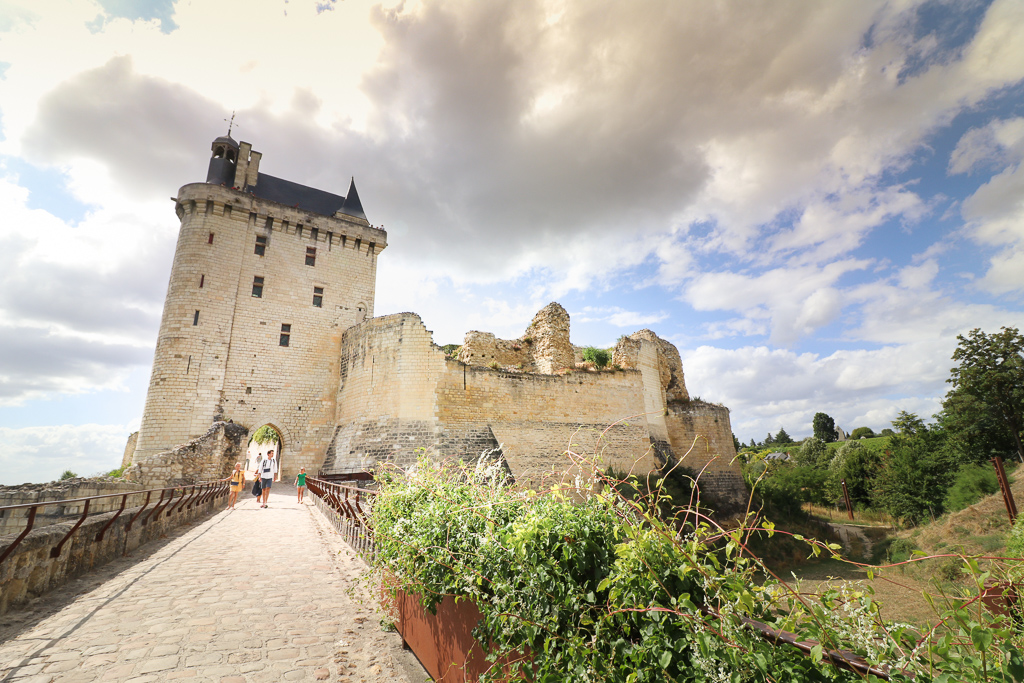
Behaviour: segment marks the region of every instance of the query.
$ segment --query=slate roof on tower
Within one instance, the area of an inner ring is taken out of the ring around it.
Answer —
[[[336,212],[366,220],[353,180],[350,186],[348,198],[259,172],[255,186],[248,186],[244,189],[256,197],[332,217]]]

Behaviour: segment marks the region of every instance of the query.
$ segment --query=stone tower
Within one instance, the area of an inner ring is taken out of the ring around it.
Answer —
[[[302,467],[316,471],[333,433],[339,377],[338,366],[342,332],[373,314],[377,255],[386,247],[386,232],[368,224],[353,181],[344,197],[260,173],[261,153],[227,135],[214,140],[206,182],[186,184],[173,201],[181,224],[154,359],[152,374],[133,462],[138,463],[204,434],[215,420],[231,420],[252,430],[269,423],[281,434],[282,472],[287,477]]]

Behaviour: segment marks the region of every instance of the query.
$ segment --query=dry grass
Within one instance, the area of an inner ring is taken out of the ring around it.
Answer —
[[[943,517],[930,524],[908,531],[900,532],[899,536],[910,540],[922,550],[929,554],[956,552],[971,555],[1005,556],[1005,543],[1010,524],[1001,494],[996,493],[963,510]],[[1019,467],[1011,471],[1007,462],[1007,474],[1018,510],[1024,509],[1024,477],[1019,476]]]
[[[844,562],[827,560],[795,568],[793,575],[781,577],[790,585],[804,593],[821,593],[831,584],[843,581],[858,582],[871,586],[874,592],[874,598],[880,607],[883,618],[890,621],[897,621],[921,627],[935,623],[937,615],[924,597],[925,591],[936,597],[939,592],[938,587],[928,580],[892,569],[885,572],[875,572],[875,578],[868,580],[865,569]]]
[[[895,527],[894,522],[890,515],[883,511],[867,510],[854,510],[854,520],[851,521],[845,508],[840,510],[830,507],[806,503],[801,507],[807,513],[823,521],[836,523],[861,525]]]

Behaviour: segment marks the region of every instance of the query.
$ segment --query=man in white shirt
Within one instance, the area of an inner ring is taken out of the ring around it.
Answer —
[[[270,450],[267,454],[267,456],[257,468],[261,482],[262,489],[261,498],[261,508],[268,508],[267,503],[271,487],[275,476],[278,471],[278,464],[274,457],[274,451]]]

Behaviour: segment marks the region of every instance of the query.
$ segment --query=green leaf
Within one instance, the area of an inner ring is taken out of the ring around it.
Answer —
[[[810,654],[812,661],[817,664],[821,662],[823,654],[823,648],[821,644],[818,644],[813,647]]]
[[[659,659],[659,663],[662,669],[667,669],[671,663],[672,659],[672,653],[666,650],[662,652]]]
[[[993,637],[991,630],[981,626],[974,626],[971,630],[971,639],[975,647],[980,651],[985,651],[992,645]]]

